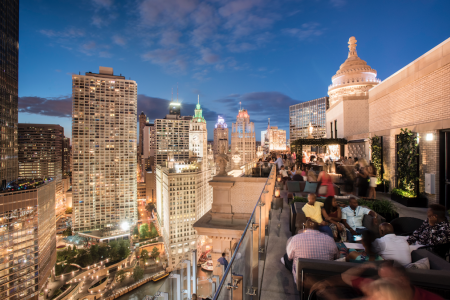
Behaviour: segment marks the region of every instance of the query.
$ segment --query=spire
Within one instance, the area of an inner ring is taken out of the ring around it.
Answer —
[[[199,103],[199,94],[198,96],[198,105]]]
[[[201,108],[200,104],[199,103],[199,94],[198,97],[198,104],[196,106],[196,110],[200,110]]]
[[[356,45],[357,41],[356,39],[353,35],[352,37],[350,37],[348,42],[349,46],[348,45],[349,51],[348,57],[356,56],[357,58],[357,53],[356,49],[357,43]]]
[[[239,102],[240,106],[240,110],[242,110],[242,107],[241,102]]]

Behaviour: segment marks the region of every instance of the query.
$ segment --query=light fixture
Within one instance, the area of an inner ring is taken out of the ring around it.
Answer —
[[[277,189],[275,191],[275,196],[277,199],[280,195],[280,191],[281,190]]]
[[[278,176],[277,179],[278,182],[281,182],[281,176]]]
[[[427,133],[426,136],[426,141],[432,141],[434,137],[433,134],[433,133]]]

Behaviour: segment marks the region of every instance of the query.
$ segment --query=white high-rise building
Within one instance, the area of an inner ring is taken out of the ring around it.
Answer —
[[[232,169],[239,169],[243,165],[251,161],[256,158],[256,149],[255,130],[254,123],[250,121],[250,117],[246,109],[240,109],[237,118],[236,123],[232,123],[231,145],[232,165]]]
[[[165,165],[156,164],[156,201],[158,226],[164,238],[165,249],[169,267],[173,268],[179,263],[184,253],[197,247],[197,234],[191,225],[211,209],[212,199],[212,187],[207,183],[212,179],[207,156],[207,135],[206,122],[202,115],[201,104],[197,104],[194,117],[176,117],[172,122],[180,121],[179,126],[184,128],[185,122],[189,122],[187,133],[190,143],[177,142],[181,137],[175,133],[181,133],[184,141],[185,131],[174,131],[168,134],[164,134],[165,139],[161,138],[169,145],[179,145],[176,149],[169,149]],[[169,125],[175,123],[158,122],[173,130]],[[188,153],[188,160],[184,159],[184,153]],[[158,149],[163,151],[158,144]],[[176,154],[181,156],[175,158]]]
[[[133,224],[137,219],[137,180],[136,176],[137,168],[137,82],[130,80],[126,80],[124,76],[114,76],[112,68],[100,67],[99,74],[89,72],[84,75],[72,75],[73,117],[72,121],[73,151],[73,231],[84,231],[105,228],[115,229],[118,225]]]
[[[190,122],[189,141],[189,151],[190,161],[196,161],[201,162],[202,170],[206,170],[208,168],[207,153],[208,155],[207,146],[207,134],[206,121],[202,115],[202,110],[198,100],[198,104],[196,105],[195,114]]]

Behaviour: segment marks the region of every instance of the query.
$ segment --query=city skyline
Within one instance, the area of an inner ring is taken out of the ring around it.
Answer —
[[[385,2],[371,8],[371,15],[378,15],[377,20],[368,21],[366,4],[344,1],[318,1],[311,3],[286,2],[279,4],[250,0],[235,2],[208,2],[186,1],[180,6],[177,1],[164,1],[164,6],[158,1],[139,1],[125,7],[117,1],[97,0],[90,5],[61,3],[54,1],[43,3],[24,1],[20,3],[21,17],[20,21],[19,108],[19,122],[50,123],[63,125],[67,137],[71,137],[71,73],[97,70],[98,66],[109,66],[140,84],[138,99],[138,113],[144,111],[151,121],[165,116],[173,87],[175,99],[177,82],[179,86],[179,98],[183,104],[182,115],[192,115],[199,93],[208,125],[208,139],[213,140],[213,127],[220,113],[228,123],[237,116],[240,101],[252,116],[257,132],[265,129],[267,118],[271,118],[273,125],[289,132],[289,121],[287,117],[290,105],[326,96],[330,79],[347,53],[346,42],[349,36],[354,36],[359,40],[358,55],[378,71],[378,77],[383,80],[448,37],[449,26],[445,14],[450,4],[444,1],[408,4]],[[390,11],[400,11],[406,16],[400,22],[397,14]],[[36,80],[43,72],[47,73],[44,79]]]

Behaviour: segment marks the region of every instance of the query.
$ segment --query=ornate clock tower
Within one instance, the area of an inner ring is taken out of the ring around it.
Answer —
[[[190,123],[189,140],[189,156],[191,161],[196,160],[202,162],[202,170],[206,170],[208,163],[207,154],[208,156],[207,147],[207,132],[206,121],[202,115],[202,110],[198,99],[198,104],[196,105],[195,114],[192,119]]]

